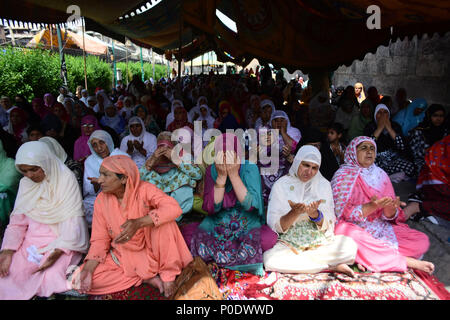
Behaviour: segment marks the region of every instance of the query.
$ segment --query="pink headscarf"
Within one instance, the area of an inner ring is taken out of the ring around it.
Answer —
[[[34,110],[36,114],[38,114],[41,119],[43,119],[47,114],[51,113],[51,110],[47,107],[45,106],[44,101],[42,98],[37,97],[32,100],[33,110]],[[36,107],[33,105],[36,104]]]
[[[82,135],[76,140],[74,147],[74,160],[78,161],[78,160],[87,156],[91,154],[91,151],[88,144],[88,139],[89,141],[90,136],[85,135],[84,131],[82,129],[81,131]],[[99,130],[101,129],[98,123],[98,121],[96,117],[92,115],[87,115],[82,118],[81,123],[81,127],[85,124],[90,124],[94,125],[94,132],[95,130]]]
[[[360,136],[353,139],[347,147],[345,152],[344,163],[335,174],[331,182],[335,204],[335,212],[338,219],[342,214],[346,204],[348,202],[353,190],[357,178],[360,174],[368,186],[379,190],[386,178],[389,179],[386,173],[380,168],[373,163],[369,168],[365,168],[360,165],[357,159],[357,151],[356,149],[358,145],[366,141],[371,143],[375,148],[375,155],[376,153],[376,144],[374,140],[366,136]]]

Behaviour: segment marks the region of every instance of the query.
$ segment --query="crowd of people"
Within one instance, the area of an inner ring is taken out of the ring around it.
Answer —
[[[0,219],[3,234],[0,255],[0,299],[26,299],[74,290],[89,295],[109,294],[146,283],[156,287],[168,298],[176,292],[175,279],[195,256],[224,268],[261,275],[266,271],[293,273],[314,273],[327,270],[354,276],[355,266],[362,271],[383,272],[388,271],[403,272],[410,268],[432,273],[435,265],[421,259],[429,247],[428,236],[407,226],[406,219],[433,216],[436,222],[448,228],[450,219],[449,118],[444,107],[421,99],[408,100],[406,90],[400,87],[394,98],[380,95],[375,87],[364,88],[362,83],[312,95],[312,88],[301,79],[294,79],[288,83],[279,71],[274,79],[267,64],[260,72],[222,75],[211,74],[142,82],[137,75],[126,87],[120,82],[109,92],[104,88],[96,88],[92,95],[79,85],[74,95],[62,86],[57,95],[48,93],[31,101],[20,95],[0,98]],[[417,180],[417,190],[404,204],[395,193],[392,182]]]

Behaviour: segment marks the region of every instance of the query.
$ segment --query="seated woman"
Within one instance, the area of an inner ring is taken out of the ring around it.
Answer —
[[[266,271],[278,271],[286,273],[313,273],[328,269],[335,270],[353,276],[353,272],[348,265],[354,264],[357,248],[356,243],[349,237],[334,234],[335,219],[333,197],[330,182],[323,178],[319,171],[321,160],[321,155],[318,149],[312,146],[303,146],[299,150],[290,169],[289,174],[284,176],[274,184],[270,197],[267,214],[268,225],[279,235],[277,244],[271,249],[264,253],[264,264]]]
[[[254,127],[257,131],[259,128],[264,126],[269,127],[271,124],[271,118],[272,114],[276,111],[275,106],[272,100],[268,99],[265,99],[261,101],[260,106],[260,116],[256,121]]]
[[[184,127],[187,126],[193,130],[194,130],[194,126],[193,125],[188,119],[188,114],[186,110],[183,106],[179,105],[178,107],[178,105],[173,108],[174,120],[168,125],[167,130],[171,132]]]
[[[83,186],[83,166],[78,161],[74,161],[73,159],[69,157],[57,140],[51,137],[43,137],[38,140],[44,142],[48,147],[52,153],[54,155],[64,163],[74,174],[77,180],[81,191]]]
[[[319,129],[315,127],[308,127],[303,130],[303,136],[294,153],[286,158],[287,161],[292,164],[294,158],[300,147],[304,145],[311,145],[316,147],[320,151],[321,155],[321,165],[319,170],[322,175],[326,180],[331,181],[334,174],[339,168],[339,164],[330,146],[328,141]]]
[[[371,101],[366,99],[360,104],[360,112],[352,117],[350,123],[349,129],[347,133],[347,141],[350,141],[356,137],[362,136],[364,132],[364,128],[372,121],[373,117],[373,107]]]
[[[418,126],[420,122],[424,120],[425,116],[425,112],[427,109],[427,101],[423,98],[417,98],[412,101],[407,107],[397,112],[393,118],[393,120],[399,124],[402,130],[402,135],[406,136],[410,133],[408,132]]]
[[[439,225],[450,228],[450,165],[449,161],[450,147],[450,135],[447,135],[441,140],[433,144],[425,156],[425,162],[419,175],[416,188],[417,188],[414,199],[410,197],[408,205],[404,210],[405,214],[408,218],[420,212],[419,217],[423,216],[432,215]]]
[[[103,126],[107,126],[113,129],[120,136],[123,132],[125,130],[125,126],[126,124],[124,119],[117,112],[117,111],[116,107],[112,104],[111,104],[105,107],[105,115],[101,118],[100,123]]]
[[[18,145],[20,145],[28,140],[27,129],[28,127],[27,116],[26,112],[22,109],[18,107],[14,107],[10,112],[9,117],[9,124],[2,129],[14,136]]]
[[[55,293],[63,292],[72,289],[66,279],[66,272],[69,266],[78,264],[82,257],[82,253],[87,252],[89,241],[88,231],[83,215],[81,193],[74,174],[57,158],[52,154],[45,143],[38,141],[32,141],[24,144],[20,147],[16,156],[16,167],[25,176],[21,179],[14,209],[3,239],[2,248],[0,255],[0,299],[31,299],[34,295],[48,297]]]
[[[98,180],[102,187],[102,191],[95,202],[91,241],[91,245],[80,273],[76,273],[73,278],[74,287],[81,292],[96,295],[108,294],[127,289],[133,286],[138,286],[144,282],[155,286],[167,297],[174,293],[174,279],[188,263],[192,261],[192,257],[174,220],[181,214],[181,209],[175,200],[150,183],[140,180],[138,168],[128,156],[109,156],[103,161],[100,170],[100,176]]]
[[[95,130],[99,130],[101,129],[99,125],[96,117],[92,115],[85,115],[81,120],[81,136],[75,141],[74,148],[74,160],[84,163],[85,160],[91,153],[88,143],[90,136]]]
[[[144,106],[140,104],[141,105],[137,105],[134,109],[133,115],[138,117],[143,121],[144,121],[146,131],[156,136],[157,135],[161,132],[160,126],[158,125],[157,121],[154,117],[154,115],[148,115],[148,111],[147,110]]]
[[[14,205],[15,200],[19,185],[19,181],[22,177],[20,173],[16,170],[14,159],[7,157],[6,151],[3,149],[3,144],[0,139],[0,230],[3,230],[3,227],[6,226],[9,220],[9,216]]]
[[[204,96],[200,96],[197,100],[197,104],[190,109],[188,113],[190,119],[193,121],[197,120],[200,116],[201,115],[200,106],[209,104],[208,103],[208,101],[206,97]]]
[[[165,131],[159,134],[157,140],[157,149],[147,161],[140,169],[140,175],[142,180],[149,182],[155,185],[161,190],[175,199],[182,209],[182,213],[177,219],[178,222],[182,219],[183,215],[191,211],[193,207],[194,197],[193,192],[197,184],[202,178],[202,173],[200,168],[196,165],[191,164],[187,154],[183,153],[181,157],[181,163],[177,164],[172,159],[172,152],[174,145],[171,139],[171,132]]]
[[[378,153],[376,159],[376,165],[385,171],[389,175],[398,174],[404,177],[405,173],[408,177],[413,177],[415,173],[414,164],[408,159],[407,146],[402,134],[402,129],[398,123],[390,120],[390,111],[385,105],[380,104],[375,108],[374,121],[368,124],[364,130],[364,135],[370,137],[376,142]]]
[[[100,130],[96,130],[91,135],[88,141],[88,143],[91,153],[85,161],[84,165],[83,186],[83,204],[87,221],[90,227],[92,221],[92,217],[95,200],[100,190],[100,186],[98,182],[99,172],[100,166],[104,158],[113,155],[124,155],[129,156],[129,155],[114,147],[113,141],[110,135],[106,131]]]
[[[172,101],[171,107],[171,111],[166,117],[166,123],[165,121],[166,130],[169,130],[168,127],[175,119],[175,109],[179,107],[183,108],[185,111],[185,108],[183,102],[180,100],[176,99]],[[191,119],[188,113],[187,120],[189,123],[191,120]]]
[[[129,120],[128,126],[130,134],[124,137],[121,142],[120,150],[129,154],[138,167],[141,168],[145,163],[148,158],[154,153],[156,149],[157,141],[156,137],[152,134],[146,131],[144,123],[140,117],[134,116]]]
[[[278,138],[268,136],[266,142],[264,137],[271,132],[266,127],[261,127],[258,131],[261,139],[260,143],[261,147],[267,147],[267,156],[272,158],[272,143],[275,142],[278,149],[279,158],[278,163],[278,171],[269,174],[262,171],[262,168],[272,167],[272,162],[265,164],[259,158],[258,165],[262,174],[263,188],[263,194],[264,204],[267,205],[270,192],[273,185],[277,180],[288,173],[289,167],[289,163],[286,159],[296,148],[301,138],[301,134],[299,130],[291,126],[288,116],[284,111],[278,110],[273,112],[271,118],[271,128],[279,130]]]
[[[208,215],[200,224],[196,223],[185,226],[182,231],[193,256],[199,256],[206,262],[214,261],[220,266],[230,269],[253,273],[259,275],[264,275],[262,253],[275,245],[277,236],[265,223],[264,207],[261,191],[261,180],[258,167],[247,160],[241,162],[243,152],[237,136],[233,134],[222,134],[215,139],[215,162],[207,168],[205,178],[203,210],[207,211]]]
[[[423,233],[409,228],[404,222],[406,218],[400,204],[404,205],[395,194],[390,180],[386,173],[375,164],[377,149],[376,143],[369,137],[361,136],[352,140],[346,149],[345,162],[335,174],[331,183],[335,202],[335,211],[337,218],[337,224],[335,230],[335,235],[345,235],[350,237],[358,244],[358,252],[355,260],[362,270],[368,269],[373,272],[405,272],[408,267],[418,269],[430,273],[434,271],[434,266],[431,262],[417,260],[428,250],[429,244],[428,237]]]
[[[232,106],[228,101],[224,100],[220,102],[219,107],[219,113],[217,118],[214,123],[214,128],[219,130],[223,133],[225,133],[227,129],[231,129],[235,130],[241,127],[235,116],[233,115],[232,111],[233,107]]]
[[[436,142],[440,140],[449,133],[449,128],[444,124],[445,116],[445,109],[442,105],[436,104],[432,104],[428,109],[426,113],[426,118],[414,129],[410,131],[409,135],[410,143],[409,142],[413,156],[417,176],[418,176],[425,162],[425,156],[427,149],[431,147]]]

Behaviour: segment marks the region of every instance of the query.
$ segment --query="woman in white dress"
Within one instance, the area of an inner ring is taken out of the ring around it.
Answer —
[[[357,245],[351,238],[344,236],[334,236],[335,218],[333,197],[330,182],[325,179],[319,171],[321,160],[321,155],[318,149],[313,146],[306,145],[299,149],[288,174],[279,179],[272,188],[269,198],[267,217],[267,223],[272,230],[278,233],[278,241],[274,247],[264,253],[264,264],[266,271],[277,271],[285,273],[315,273],[326,269],[345,273],[351,276],[355,275],[348,265],[353,265],[357,250]]]

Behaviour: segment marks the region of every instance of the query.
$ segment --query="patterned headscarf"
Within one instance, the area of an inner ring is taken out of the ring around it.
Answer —
[[[388,178],[386,173],[380,168],[373,163],[369,168],[365,168],[360,165],[357,159],[357,146],[366,141],[371,143],[375,148],[375,156],[376,154],[376,144],[374,140],[366,136],[361,136],[353,139],[347,147],[345,152],[344,163],[338,170],[333,177],[331,184],[333,192],[333,197],[335,201],[335,211],[338,218],[342,215],[343,210],[351,195],[357,178],[360,174],[365,182],[371,187],[378,190],[385,179]]]

